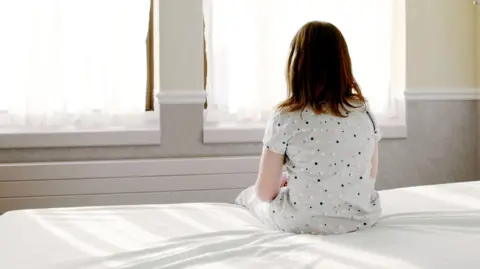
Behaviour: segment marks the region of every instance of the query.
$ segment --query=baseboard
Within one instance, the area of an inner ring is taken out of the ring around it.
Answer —
[[[0,164],[0,212],[22,209],[33,208],[131,204],[154,203],[213,202],[232,202],[238,193],[255,182],[259,160],[259,156],[244,156],[246,157],[191,158],[137,160],[39,163],[5,164]]]
[[[445,101],[454,100],[461,101],[476,100],[480,100],[480,89],[474,88],[410,88],[405,91],[405,100],[415,100],[438,101]]]

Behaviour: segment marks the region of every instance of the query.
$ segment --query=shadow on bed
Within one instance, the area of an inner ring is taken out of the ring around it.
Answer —
[[[167,268],[171,269],[197,266],[203,268],[229,268],[227,264],[234,268],[251,268],[252,260],[256,265],[261,264],[266,268],[317,268],[321,266],[327,268],[392,268],[413,269],[426,268],[425,265],[434,266],[429,268],[440,268],[442,257],[431,261],[433,251],[444,254],[453,251],[465,253],[466,257],[475,257],[476,250],[474,246],[480,242],[480,210],[467,210],[465,211],[444,211],[405,213],[386,215],[381,218],[377,225],[370,229],[338,236],[317,236],[288,234],[264,229],[260,227],[252,229],[211,232],[188,236],[177,237],[152,243],[150,247],[137,250],[130,250],[108,256],[78,260],[68,264],[63,264],[60,268],[104,268],[98,266],[104,264],[113,264],[115,268],[128,269]],[[426,250],[429,254],[423,255]]]
[[[175,238],[158,243],[159,246],[135,251],[130,251],[126,252],[75,264],[75,268],[81,268],[90,266],[105,262],[113,262],[117,264],[116,268],[128,269],[153,268],[185,268],[194,265],[214,263],[235,258],[247,257],[252,258],[253,254],[261,258],[266,254],[271,255],[279,254],[277,255],[283,255],[293,248],[298,247],[294,244],[290,245],[275,245],[275,241],[281,239],[285,239],[294,235],[275,232],[270,232],[261,231],[257,232],[250,230],[238,230],[234,231],[229,231],[209,233]]]
[[[391,264],[403,269],[418,269],[420,268],[390,256],[368,252],[357,246],[347,244],[341,241],[335,243],[335,236],[326,237],[305,235],[297,235],[271,231],[236,230],[231,231],[208,233],[200,235],[181,237],[159,242],[158,247],[126,252],[109,256],[76,263],[72,268],[95,268],[101,263],[115,263],[115,268],[130,269],[165,268],[173,269],[204,265],[212,266],[217,264],[217,268],[227,268],[226,264],[244,265],[237,268],[248,268],[249,262],[254,260],[268,268],[316,268],[320,265],[346,268],[374,268],[385,268]]]

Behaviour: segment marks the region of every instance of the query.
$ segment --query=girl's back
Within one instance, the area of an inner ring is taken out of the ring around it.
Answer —
[[[303,26],[293,38],[287,63],[286,74],[289,97],[280,104],[266,128],[263,151],[256,185],[244,191],[237,199],[237,203],[247,207],[261,220],[272,228],[297,233],[334,234],[349,232],[373,225],[377,220],[381,211],[377,193],[374,188],[378,154],[377,143],[380,137],[377,125],[358,84],[354,77],[347,45],[340,31],[333,24],[322,22],[310,22]],[[286,170],[287,178],[282,178],[282,169]]]
[[[285,168],[288,176],[288,186],[282,188],[279,194],[269,205],[271,213],[268,213],[280,229],[296,232],[321,233],[328,234],[354,231],[360,228],[372,225],[377,219],[380,213],[380,206],[374,186],[375,180],[370,176],[372,167],[371,163],[376,144],[380,137],[375,121],[366,107],[362,106],[356,109],[351,109],[346,118],[338,117],[327,114],[318,115],[308,108],[302,111],[283,113],[276,113],[267,127],[264,143],[269,150],[286,156]]]

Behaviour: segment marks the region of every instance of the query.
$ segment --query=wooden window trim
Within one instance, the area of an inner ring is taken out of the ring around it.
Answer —
[[[155,53],[154,52],[155,48],[154,47],[154,0],[151,0],[150,6],[148,31],[146,40],[147,60],[147,71],[146,94],[146,100],[145,105],[146,103],[145,110],[148,111],[154,111],[154,107],[155,107],[154,103],[155,99],[154,94],[154,77],[155,79],[154,57]]]
[[[203,20],[203,52],[204,56],[203,63],[203,67],[204,89],[206,92],[207,76],[208,68],[207,55],[206,48],[205,29],[205,20]],[[208,100],[205,100],[204,107],[204,109],[207,109],[208,105]]]

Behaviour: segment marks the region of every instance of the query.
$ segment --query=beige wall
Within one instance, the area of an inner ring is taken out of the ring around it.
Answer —
[[[475,164],[474,160],[475,152],[475,115],[476,103],[472,101],[412,101],[407,103],[407,121],[409,133],[407,139],[383,140],[380,146],[380,158],[379,185],[381,189],[406,186],[470,180],[474,179]],[[475,85],[474,34],[474,10],[471,0],[407,0],[407,71],[407,88],[413,89],[426,88],[469,88]],[[0,150],[0,162],[62,161],[116,159],[247,155],[258,155],[262,147],[260,143],[206,145],[202,143],[202,105],[163,105],[161,109],[162,133],[162,146],[106,147],[102,148],[22,149]],[[160,0],[160,15],[161,91],[203,89],[203,80],[202,0]]]
[[[420,88],[475,88],[475,58],[471,56],[475,54],[475,9],[471,0],[407,0],[407,88],[413,90]]]

